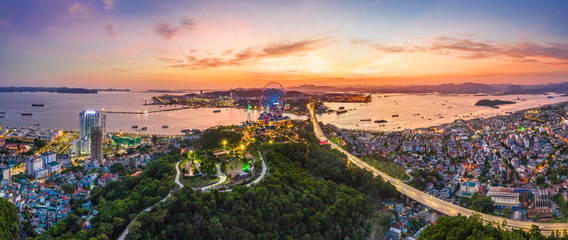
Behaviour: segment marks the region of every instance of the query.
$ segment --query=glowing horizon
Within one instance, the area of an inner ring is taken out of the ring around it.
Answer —
[[[273,80],[288,86],[307,84],[340,86],[351,85],[414,85],[469,82],[484,83],[535,84],[568,81],[568,2],[564,1],[499,1],[415,1],[402,3],[395,1],[369,1],[352,3],[343,1],[196,1],[185,3],[174,1],[123,1],[119,0],[77,1],[65,0],[50,2],[36,0],[27,2],[3,1],[0,5],[0,86],[58,86],[100,88],[166,89],[260,87]]]

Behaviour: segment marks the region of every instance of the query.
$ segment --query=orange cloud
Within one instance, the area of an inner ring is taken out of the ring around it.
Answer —
[[[352,43],[357,44],[366,44],[378,50],[388,53],[399,53],[404,52],[408,53],[417,52],[423,52],[444,55],[451,55],[467,59],[496,59],[514,62],[524,62],[554,64],[568,64],[568,44],[562,43],[549,43],[539,44],[527,41],[523,41],[511,43],[498,43],[490,41],[478,41],[470,39],[447,37],[435,37],[424,44],[413,43],[404,45],[387,45],[370,43],[366,40],[353,40]]]
[[[320,38],[318,39],[311,39],[293,42],[274,43],[262,48],[252,47],[247,48],[240,52],[233,54],[233,58],[226,60],[219,57],[197,58],[197,56],[191,55],[186,56],[186,63],[174,65],[170,67],[197,70],[212,68],[231,65],[239,65],[250,61],[254,61],[263,58],[284,56],[290,54],[304,52],[316,49],[324,42],[328,40],[327,38]],[[223,52],[224,56],[229,55],[234,51],[231,49]],[[172,63],[171,59],[159,59],[167,62]]]

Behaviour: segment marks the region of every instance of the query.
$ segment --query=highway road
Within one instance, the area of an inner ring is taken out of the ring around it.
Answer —
[[[384,179],[392,183],[400,193],[437,211],[446,215],[451,216],[459,214],[466,216],[469,216],[477,212],[456,205],[434,197],[428,194],[418,190],[406,184],[400,180],[392,177],[380,171],[361,160],[330,141],[328,141],[331,147],[345,154],[352,163],[361,168],[367,169],[375,175],[379,175]],[[482,220],[488,222],[494,222],[500,224],[502,224],[505,220],[508,227],[513,228],[528,230],[530,229],[532,225],[538,225],[543,235],[550,235],[551,231],[559,230],[562,234],[563,231],[568,229],[568,223],[541,223],[508,219],[486,214],[481,214]],[[325,140],[327,139],[320,127],[312,107],[308,104],[311,119],[314,126],[314,132],[317,138],[321,140]]]

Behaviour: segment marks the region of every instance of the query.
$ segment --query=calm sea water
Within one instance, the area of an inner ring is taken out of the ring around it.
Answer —
[[[343,128],[390,131],[428,127],[451,122],[457,119],[469,119],[475,117],[488,117],[515,111],[537,107],[543,105],[568,101],[568,97],[563,97],[557,94],[539,95],[517,95],[495,96],[452,95],[438,94],[417,95],[412,94],[382,94],[373,96],[371,103],[326,103],[325,105],[332,109],[337,109],[342,106],[346,109],[353,109],[343,114],[330,113],[320,115],[319,120],[325,123],[330,123]],[[499,109],[473,105],[480,99],[503,100],[515,101],[515,104],[501,105]],[[373,121],[381,119],[389,121],[383,126]],[[372,121],[359,121],[362,119],[371,119]]]
[[[70,94],[48,93],[0,93],[0,112],[5,112],[5,118],[0,118],[0,126],[23,126],[32,127],[36,124],[40,124],[38,128],[49,128],[69,130],[77,130],[79,125],[79,113],[84,110],[133,111],[147,111],[174,108],[169,106],[144,105],[145,100],[151,103],[151,97],[157,95],[154,93],[101,92],[97,94]],[[107,131],[126,131],[133,132],[132,125],[138,125],[138,129],[145,127],[149,129],[144,133],[169,134],[181,134],[181,129],[205,129],[219,125],[239,124],[247,120],[247,110],[230,108],[198,108],[150,114],[123,114],[107,113]],[[256,120],[261,112],[252,110],[251,119]],[[32,107],[32,103],[43,103],[45,107]],[[32,116],[21,116],[21,113],[32,113]],[[299,116],[288,115],[295,120]],[[214,110],[222,110],[218,113],[213,113]],[[161,128],[167,124],[170,128]]]
[[[392,131],[432,126],[452,122],[457,118],[467,119],[473,117],[489,117],[508,112],[537,107],[541,105],[568,101],[568,97],[562,97],[556,94],[542,95],[475,96],[469,95],[450,95],[428,94],[424,95],[402,94],[373,95],[372,102],[363,104],[357,103],[325,103],[329,108],[336,109],[342,106],[350,110],[343,114],[332,113],[319,115],[319,120],[325,123],[331,123],[343,128]],[[41,128],[49,128],[71,130],[78,129],[79,113],[84,110],[135,111],[147,111],[165,109],[174,107],[150,105],[144,106],[144,101],[152,102],[151,98],[155,93],[102,92],[98,94],[21,93],[0,93],[0,112],[5,112],[5,118],[0,118],[0,126],[22,126],[33,127],[36,123]],[[150,114],[107,114],[107,131],[126,131],[133,132],[132,125],[138,125],[139,129],[143,127],[148,127],[146,133],[175,134],[180,134],[182,129],[205,129],[219,125],[239,124],[247,119],[247,113],[244,109],[220,108],[220,113],[213,113],[214,108],[200,108]],[[474,106],[475,102],[482,99],[514,100],[517,104],[503,105],[498,109]],[[385,126],[381,126],[373,121],[383,119],[388,121]],[[255,120],[261,112],[252,110],[251,119]],[[45,107],[32,107],[32,103],[43,103]],[[306,119],[306,117],[288,115],[294,119]],[[34,116],[21,116],[21,113],[32,113]],[[371,119],[371,122],[362,122],[361,119]],[[169,128],[161,128],[167,124]],[[391,117],[396,114],[400,117]]]

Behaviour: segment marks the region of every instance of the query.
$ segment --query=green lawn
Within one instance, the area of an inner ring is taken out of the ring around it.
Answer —
[[[218,177],[205,177],[195,176],[186,178],[182,176],[181,175],[180,180],[185,186],[196,187],[204,187],[215,183],[219,181],[221,179]]]

